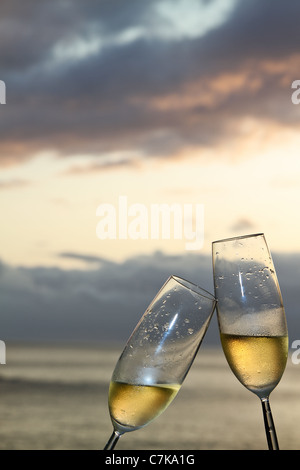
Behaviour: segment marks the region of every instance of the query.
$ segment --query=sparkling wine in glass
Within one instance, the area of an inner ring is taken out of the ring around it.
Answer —
[[[272,259],[263,234],[236,237],[213,242],[213,263],[215,294],[217,301],[217,314],[222,346],[229,365],[235,375],[244,386],[259,397],[261,401],[269,450],[279,449],[275,428],[269,401],[269,395],[279,382],[285,369],[288,353],[288,334],[285,313],[280,289]]]
[[[136,430],[146,425],[162,413],[176,396],[192,364],[209,324],[215,308],[215,298],[209,293],[196,285],[176,276],[171,276],[165,283],[147,309],[131,335],[115,367],[111,380],[109,390],[109,410],[114,430],[104,449],[109,450],[113,449],[122,434]]]

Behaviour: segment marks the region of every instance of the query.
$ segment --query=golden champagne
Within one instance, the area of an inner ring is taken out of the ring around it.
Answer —
[[[109,391],[109,407],[111,417],[116,427],[121,431],[132,431],[145,425],[162,413],[175,397],[180,387],[178,384],[164,384],[142,385],[117,382],[111,381]]]
[[[233,372],[242,384],[248,389],[260,397],[267,397],[276,386],[280,380],[285,368],[288,354],[288,336],[249,336],[225,334],[221,333],[221,341],[226,358]]]

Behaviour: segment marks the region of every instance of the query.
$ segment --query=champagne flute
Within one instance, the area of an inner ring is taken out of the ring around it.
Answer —
[[[272,259],[263,233],[221,240],[213,242],[213,263],[215,294],[217,301],[217,314],[222,346],[227,360],[233,372],[241,383],[260,398],[262,407],[267,440],[269,450],[279,450],[278,442],[269,400],[269,395],[279,382],[285,369],[288,352],[288,336],[286,320],[280,289]]]
[[[103,450],[112,450],[122,434],[138,429],[146,425],[164,411],[176,396],[192,364],[209,324],[215,308],[215,298],[210,293],[195,285],[177,276],[170,276],[147,309],[131,335],[117,363],[112,375],[109,390],[109,410],[114,430]]]

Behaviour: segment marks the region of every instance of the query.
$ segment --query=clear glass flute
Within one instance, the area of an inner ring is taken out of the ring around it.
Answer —
[[[138,429],[146,425],[164,411],[176,396],[192,364],[209,324],[215,308],[215,300],[214,296],[194,284],[175,276],[171,276],[166,282],[149,306],[131,335],[117,363],[112,375],[109,390],[109,410],[114,430],[103,450],[112,450],[122,434]]]
[[[217,301],[217,314],[222,346],[227,360],[233,372],[241,383],[260,398],[262,407],[267,440],[269,450],[278,450],[279,447],[269,401],[269,395],[279,382],[285,369],[288,353],[288,334],[285,313],[280,289],[271,255],[265,240],[264,233],[250,235],[221,240],[213,242],[213,263],[215,294]]]

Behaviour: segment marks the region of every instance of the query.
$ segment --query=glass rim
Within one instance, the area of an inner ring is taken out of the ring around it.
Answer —
[[[214,302],[216,302],[217,301],[215,296],[208,291],[199,286],[192,282],[180,277],[176,275],[171,275],[169,279],[173,279],[184,287],[192,291],[198,295],[200,295]]]
[[[264,238],[265,238],[264,233],[262,232],[258,233],[251,234],[238,236],[226,238],[218,240],[213,241],[212,244],[230,241],[238,240],[248,238],[256,237],[261,236]]]

